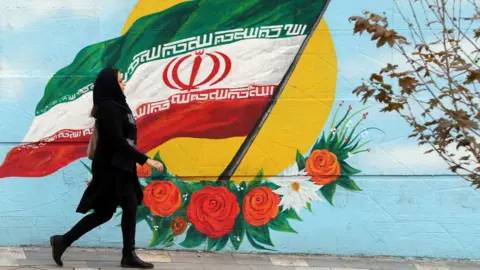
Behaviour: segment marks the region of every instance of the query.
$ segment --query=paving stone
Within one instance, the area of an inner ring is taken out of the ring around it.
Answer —
[[[308,256],[304,257],[305,261],[307,262],[309,266],[322,267],[333,267],[342,268],[346,267],[345,262],[340,257],[322,256]]]
[[[173,269],[192,270],[198,270],[205,269],[202,264],[198,263],[154,263],[154,268],[157,269]]]
[[[415,264],[410,261],[397,259],[387,258],[375,258],[375,260],[377,264],[381,269],[410,270],[416,270]]]
[[[417,270],[451,270],[451,269],[446,263],[440,262],[415,262],[415,267],[416,265]]]
[[[0,260],[0,266],[5,267],[15,266],[19,266],[19,262],[18,264],[17,260]]]
[[[61,269],[57,266],[34,266],[33,265],[34,269],[39,270],[57,270]],[[60,268],[63,270],[70,270],[79,269],[81,268],[64,267]],[[20,269],[15,269],[18,270]],[[84,267],[83,269],[85,269]]]
[[[200,258],[201,255],[195,252],[169,252],[170,257],[173,263],[201,263]]]
[[[99,256],[96,250],[94,249],[84,249],[74,248],[70,248],[63,254],[62,259],[66,260],[70,260],[74,261],[79,260],[83,261],[92,260],[100,260]],[[49,251],[51,259],[51,250],[50,253]]]
[[[106,268],[110,269],[115,268],[120,268],[120,261],[87,261],[87,267],[90,268],[99,268],[103,269]]]
[[[158,251],[152,251],[140,250],[142,251],[138,251],[137,254],[142,260],[150,262],[157,262],[170,263],[173,261],[172,260],[169,255],[168,252]]]
[[[327,267],[296,267],[295,270],[331,270],[331,268]],[[282,267],[281,269],[283,269]]]
[[[88,268],[91,269],[108,270],[123,270],[126,268],[122,268],[119,264],[118,266],[111,265],[109,266],[105,266],[101,268]],[[63,269],[64,268],[60,269],[63,270]],[[59,270],[58,268],[57,270]]]
[[[49,248],[42,248],[34,247],[30,247],[28,248],[24,248],[24,252],[26,256],[26,259],[51,259],[52,257],[51,249]]]
[[[154,263],[156,269],[184,269],[215,270],[219,269],[234,270],[338,270],[406,270],[480,270],[480,262],[460,261],[450,261],[406,260],[398,258],[368,258],[321,256],[301,256],[274,254],[270,255],[254,254],[241,254],[198,252],[168,252],[157,250],[144,250],[140,249],[136,252],[142,259]],[[69,248],[63,257],[65,266],[61,269],[82,270],[90,270],[94,269],[109,270],[120,269],[121,249],[98,248],[94,249],[82,248]],[[48,270],[58,270],[51,257],[51,248],[27,247],[23,248],[0,248],[0,270],[20,270],[25,269]]]
[[[340,259],[344,262],[344,267],[346,268],[350,268],[369,269],[381,269],[381,268],[374,259],[368,258],[344,258]]]
[[[23,248],[9,247],[0,247],[0,260],[9,260],[22,259],[26,259],[26,256],[24,251]]]
[[[283,255],[269,255],[270,259],[273,265],[280,266],[309,266],[309,264],[305,261],[303,257],[299,256]]]
[[[17,267],[12,269],[19,270],[28,270],[32,269],[39,270],[39,268],[37,267],[24,266],[22,267]],[[43,268],[41,269],[43,270]]]
[[[280,266],[266,265],[249,265],[252,270],[296,270],[296,267],[284,267]],[[306,270],[308,269],[309,270],[311,268],[305,267]]]
[[[248,254],[233,254],[234,259],[235,259],[238,264],[258,265],[272,265],[272,263],[268,255]]]
[[[226,270],[224,269],[233,270],[251,270],[251,269],[248,265],[230,264],[203,264],[204,269],[207,270]]]
[[[18,259],[17,261],[20,266],[45,266],[50,268],[54,268],[57,266],[56,265],[52,259]],[[85,261],[69,261],[63,260],[64,266],[64,267],[71,268],[86,268],[87,266],[87,262]]]
[[[480,268],[480,263],[458,262],[454,262],[456,263],[447,263],[448,266],[453,270],[479,270]]]
[[[231,254],[223,253],[201,253],[199,258],[202,263],[205,264],[236,264],[235,260]]]
[[[121,251],[122,250],[116,249],[109,249],[97,248],[95,249],[98,255],[100,261],[109,261],[120,262],[122,256]]]
[[[330,268],[333,270],[369,270],[371,269],[365,268]]]

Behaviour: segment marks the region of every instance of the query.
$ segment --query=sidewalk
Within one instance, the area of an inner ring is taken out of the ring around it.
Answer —
[[[480,263],[466,262],[444,261],[405,260],[389,258],[355,258],[320,256],[307,255],[303,256],[277,255],[242,254],[195,252],[137,250],[140,257],[155,264],[155,269],[170,269],[241,270],[245,269],[254,270],[300,270],[304,269],[329,270],[355,270],[374,269],[397,270],[480,270]],[[121,258],[119,249],[79,248],[71,248],[64,254],[64,269],[121,269],[118,264]],[[51,252],[49,248],[27,247],[23,248],[0,248],[0,270],[19,269],[58,269],[51,259]]]

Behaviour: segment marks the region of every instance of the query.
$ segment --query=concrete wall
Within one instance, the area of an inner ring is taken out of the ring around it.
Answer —
[[[380,113],[375,103],[344,126],[351,131],[357,120],[362,120],[358,130],[374,126],[382,130],[358,134],[361,142],[372,141],[360,149],[348,151],[334,150],[321,140],[321,136],[341,132],[330,127],[352,108],[351,114],[365,108],[351,92],[364,78],[388,62],[400,61],[397,54],[387,48],[376,49],[369,39],[352,35],[352,26],[347,19],[366,10],[382,12],[399,19],[391,1],[356,1],[338,0],[330,3],[320,25],[314,33],[276,106],[226,188],[216,183],[197,182],[201,180],[214,181],[227,165],[245,138],[237,134],[220,138],[177,137],[147,150],[153,158],[158,152],[169,171],[164,174],[156,174],[143,167],[142,183],[146,188],[146,205],[140,207],[142,221],[138,224],[137,245],[145,248],[154,240],[153,247],[178,249],[189,248],[226,251],[259,252],[318,253],[349,255],[382,255],[480,259],[479,222],[479,193],[466,182],[450,173],[441,159],[434,155],[422,155],[428,148],[418,147],[415,141],[407,139],[411,129],[401,119]],[[18,146],[36,123],[42,130],[56,119],[43,120],[35,116],[36,107],[48,89],[47,84],[60,69],[69,66],[84,47],[121,36],[138,18],[171,7],[179,1],[127,0],[122,2],[112,1],[44,1],[37,0],[20,2],[0,1],[1,26],[0,45],[0,159],[4,160],[0,182],[0,246],[47,245],[49,236],[65,232],[82,217],[75,210],[89,180],[89,162],[83,150],[81,158],[72,158],[76,154],[65,150],[68,144],[58,145],[46,155],[15,159],[17,151],[36,151]],[[85,236],[75,244],[82,246],[121,246],[120,218],[115,218]],[[194,214],[194,207],[201,207],[197,197],[200,193],[223,205],[224,217],[211,218],[217,210],[206,208],[201,211],[211,219]],[[73,159],[52,172],[48,172],[49,160],[63,151],[67,151],[66,159]],[[174,208],[165,209],[161,197],[155,197],[153,191],[161,188],[166,189]],[[265,64],[265,71],[271,71],[286,63],[280,62],[277,66]],[[252,181],[262,168],[264,182]],[[321,176],[326,172],[340,173],[341,177]],[[242,121],[253,121],[248,109]],[[161,91],[166,89],[159,78],[158,86],[151,85]],[[70,118],[71,122],[83,121],[81,115]],[[349,147],[349,142],[341,140],[337,144]],[[329,166],[323,166],[321,160],[330,160]],[[258,61],[266,61],[258,51]],[[172,122],[167,126],[174,128],[178,123]],[[228,55],[235,60],[238,54]]]

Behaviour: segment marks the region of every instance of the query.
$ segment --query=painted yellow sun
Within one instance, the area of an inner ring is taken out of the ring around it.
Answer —
[[[284,91],[260,132],[235,173],[234,178],[238,180],[249,180],[263,167],[265,176],[272,176],[276,175],[295,162],[296,149],[303,153],[307,151],[320,133],[329,115],[335,95],[337,72],[337,61],[333,41],[326,23],[323,19],[311,38]],[[151,156],[159,150],[170,171],[187,180],[214,179],[220,175],[239,148],[245,138],[235,138],[216,140],[184,138],[176,138],[150,151]],[[136,20],[144,16],[167,9],[186,0],[139,0],[126,21],[123,31],[124,34]]]

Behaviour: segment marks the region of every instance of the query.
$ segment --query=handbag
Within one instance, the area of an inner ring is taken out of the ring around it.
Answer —
[[[98,134],[96,124],[95,124],[88,146],[87,151],[87,155],[90,160],[93,160],[95,153],[97,145],[98,139]]]

